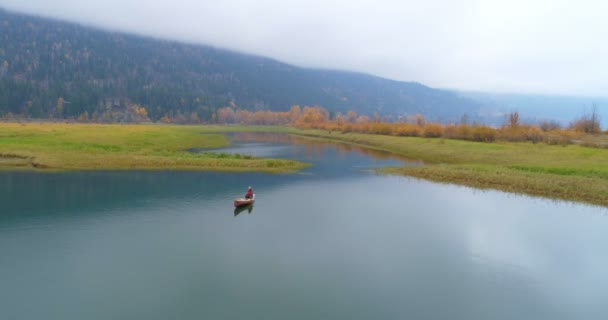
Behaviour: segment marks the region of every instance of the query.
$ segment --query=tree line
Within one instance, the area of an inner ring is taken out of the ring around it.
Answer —
[[[432,117],[439,109],[444,116],[474,111],[477,105],[448,91],[433,89],[420,84],[394,81],[361,74],[335,71],[302,69],[265,58],[237,53],[206,46],[173,42],[93,29],[70,23],[13,13],[0,9],[0,116],[55,119],[72,119],[85,118],[111,122],[127,121],[135,116],[129,110],[135,105],[145,108],[150,121],[169,120],[181,123],[214,122],[213,116],[218,109],[226,106],[253,111],[267,110],[280,111],[293,104],[322,105],[333,112],[344,111],[354,108],[363,114],[381,110],[388,114],[424,112]]]
[[[497,140],[517,142],[529,141],[534,143],[543,142],[550,144],[568,144],[578,139],[582,139],[582,143],[589,146],[605,146],[600,143],[588,140],[589,136],[602,133],[600,120],[595,106],[589,115],[584,115],[564,127],[553,121],[543,121],[535,125],[521,123],[519,111],[508,114],[503,125],[499,127],[493,127],[469,121],[465,116],[460,122],[443,124],[426,120],[424,116],[417,114],[407,116],[395,121],[386,121],[376,113],[372,116],[360,115],[353,111],[345,113],[336,113],[332,116],[325,108],[318,106],[305,106],[293,105],[288,112],[278,112],[264,111],[254,112],[226,107],[218,109],[215,119],[217,124],[272,125],[288,125],[304,129],[319,129],[334,132],[347,133],[351,132],[398,136],[457,139],[482,142],[493,142]]]

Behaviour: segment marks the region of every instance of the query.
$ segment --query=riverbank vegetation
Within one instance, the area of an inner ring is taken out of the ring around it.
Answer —
[[[415,160],[423,161],[426,165],[384,169],[381,171],[429,180],[463,185],[485,189],[492,189],[551,198],[584,202],[608,207],[608,149],[590,148],[578,145],[558,146],[541,143],[521,142],[517,143],[501,141],[486,143],[459,140],[365,134],[352,132],[342,134],[330,133],[325,130],[308,130],[293,130],[292,133],[319,139],[336,141],[394,153]]]
[[[275,112],[266,110],[252,111],[230,107],[220,108],[211,114],[209,121],[199,118],[194,114],[189,115],[179,114],[163,116],[158,122],[166,124],[235,124],[249,126],[269,125],[276,126],[288,126],[304,129],[317,129],[345,133],[351,132],[395,136],[454,139],[491,143],[498,141],[544,143],[554,145],[580,144],[587,147],[608,148],[608,131],[602,132],[596,106],[590,114],[584,114],[564,127],[555,121],[542,121],[536,124],[521,123],[518,111],[506,115],[503,125],[494,127],[470,121],[465,114],[458,123],[439,123],[427,121],[421,114],[410,115],[396,119],[383,118],[376,114],[371,117],[350,111],[345,114],[339,112],[331,116],[327,110],[319,106],[301,108],[299,105],[293,105],[288,112]],[[50,120],[69,123],[137,123],[152,124],[145,107],[133,104],[109,118],[90,117],[86,112],[77,118]],[[31,122],[26,118],[14,117],[10,114],[4,116],[0,121],[19,122]],[[60,107],[64,102],[60,98],[57,103]]]
[[[422,161],[425,165],[383,169],[386,172],[436,181],[581,202],[608,206],[608,149],[565,144],[557,145],[542,143],[496,140],[492,143],[487,143],[438,137],[417,137],[345,132],[341,133],[332,130],[270,126],[197,126],[40,123],[1,123],[0,128],[0,168],[26,168],[60,170],[109,169],[177,169],[231,171],[292,172],[307,166],[298,162],[276,159],[262,159],[244,155],[237,155],[211,151],[229,145],[226,132],[281,132],[314,139],[329,140],[392,153],[414,160]],[[188,152],[192,149],[203,149],[207,152]]]
[[[265,159],[244,155],[215,152],[189,152],[188,149],[211,149],[227,146],[230,140],[220,132],[226,129],[200,126],[134,125],[75,124],[55,123],[1,123],[0,128],[0,168],[21,168],[67,170],[108,169],[175,169],[225,171],[257,171],[275,173],[293,172],[307,166],[295,161],[276,159]],[[260,130],[255,128],[239,128],[239,130]]]
[[[214,118],[215,122],[221,124],[266,125],[288,125],[302,129],[319,129],[334,132],[347,133],[351,132],[395,136],[454,139],[483,142],[493,142],[498,141],[544,143],[552,145],[559,145],[578,144],[590,147],[608,148],[608,135],[602,133],[599,119],[595,107],[590,114],[583,115],[578,119],[574,119],[569,126],[563,128],[560,124],[550,121],[544,121],[535,125],[521,123],[519,112],[513,112],[506,115],[504,124],[498,128],[472,122],[465,117],[458,123],[441,124],[427,121],[422,115],[418,114],[391,121],[382,118],[376,114],[371,118],[351,111],[345,114],[337,113],[331,117],[327,110],[319,106],[309,107],[292,106],[288,112],[281,112],[259,111],[255,112],[227,107],[219,109]]]

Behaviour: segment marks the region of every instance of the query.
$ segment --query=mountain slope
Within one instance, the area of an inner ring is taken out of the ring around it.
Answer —
[[[144,105],[154,121],[166,114],[195,114],[204,120],[210,120],[215,109],[228,105],[251,110],[286,110],[292,105],[321,105],[333,112],[352,110],[362,114],[409,114],[420,113],[432,119],[454,120],[464,113],[477,114],[478,103],[448,91],[433,89],[417,83],[399,82],[357,73],[299,68],[262,57],[247,55],[206,46],[187,44],[98,30],[70,23],[0,10],[0,115],[10,113],[38,117],[75,117],[85,112],[92,115],[134,104]]]

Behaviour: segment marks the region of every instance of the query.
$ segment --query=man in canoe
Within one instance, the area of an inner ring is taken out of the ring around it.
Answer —
[[[251,186],[249,186],[247,191],[245,195],[246,200],[247,199],[249,199],[253,198],[253,190]]]

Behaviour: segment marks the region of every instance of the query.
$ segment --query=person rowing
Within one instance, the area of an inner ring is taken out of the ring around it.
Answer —
[[[253,197],[253,190],[251,186],[249,186],[247,191],[245,195],[245,199],[252,199]]]

